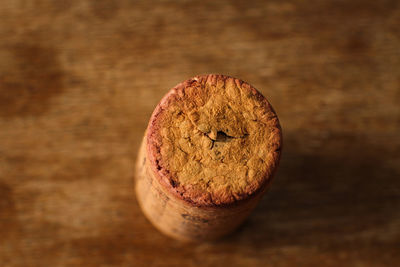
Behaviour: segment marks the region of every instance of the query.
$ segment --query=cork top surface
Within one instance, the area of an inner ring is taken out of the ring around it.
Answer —
[[[268,101],[255,89],[250,85],[238,79],[221,75],[204,75],[195,77],[177,85],[163,98],[154,111],[149,123],[147,134],[147,151],[152,169],[163,186],[177,197],[197,206],[222,206],[232,204],[250,197],[268,185],[279,162],[282,136],[278,118]]]

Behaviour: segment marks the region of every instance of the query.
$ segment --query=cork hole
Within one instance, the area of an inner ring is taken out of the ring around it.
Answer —
[[[234,138],[234,137],[227,135],[225,132],[221,131],[217,131],[217,136],[215,141],[218,142],[227,142]]]

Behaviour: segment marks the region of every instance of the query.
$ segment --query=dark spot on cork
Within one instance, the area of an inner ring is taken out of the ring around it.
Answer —
[[[215,143],[215,142],[224,143],[231,141],[232,139],[243,138],[244,138],[248,136],[248,134],[246,134],[242,136],[236,137],[228,135],[226,132],[230,131],[228,129],[224,132],[225,131],[217,131],[217,133],[215,138],[210,137],[210,135],[209,134],[205,134],[212,142],[211,149],[214,147]]]
[[[58,54],[54,48],[35,44],[17,43],[17,44],[3,48],[3,53],[2,57],[4,61],[0,63],[0,117],[37,116],[44,114],[50,107],[50,100],[59,94],[64,90],[63,83],[64,73],[57,58]]]
[[[209,220],[196,216],[195,216],[188,214],[181,214],[181,215],[184,219],[189,220],[195,222],[208,223],[209,221]]]
[[[142,161],[142,167],[144,167],[146,162],[146,157],[144,157]]]
[[[170,183],[173,188],[177,187],[177,185],[176,181],[175,181],[172,179],[170,179]]]
[[[159,161],[157,158],[155,161],[158,172],[159,171],[162,169],[159,163]]]
[[[228,135],[224,132],[222,131],[218,131],[217,134],[217,136],[215,141],[220,142],[227,142],[234,138],[234,137]]]

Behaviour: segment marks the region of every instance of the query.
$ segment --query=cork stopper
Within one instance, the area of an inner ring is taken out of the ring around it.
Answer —
[[[150,167],[156,179],[167,193],[191,205],[198,207],[210,207],[227,206],[244,201],[263,191],[270,182],[279,162],[281,145],[281,130],[277,116],[269,103],[257,90],[247,83],[235,78],[222,75],[204,75],[195,77],[177,85],[164,97],[154,111],[149,123],[146,137],[148,158]]]

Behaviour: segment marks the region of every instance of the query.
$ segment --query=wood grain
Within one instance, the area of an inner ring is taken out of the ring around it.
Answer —
[[[0,7],[0,266],[322,266],[400,266],[400,1],[253,1],[183,1],[42,1],[2,0]],[[238,232],[219,242],[187,245],[163,236],[142,216],[135,199],[133,176],[136,156],[146,124],[155,105],[169,89],[187,78],[203,73],[223,73],[248,81],[265,95],[277,111],[284,133],[284,148],[280,169],[270,191],[246,223]]]

